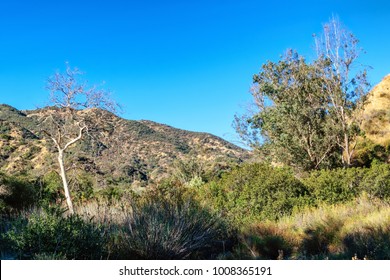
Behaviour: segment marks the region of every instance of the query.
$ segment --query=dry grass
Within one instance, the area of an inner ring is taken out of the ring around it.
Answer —
[[[252,256],[258,258],[270,258],[281,255],[281,250],[287,250],[282,253],[284,258],[297,259],[323,259],[333,258],[350,259],[356,255],[360,259],[366,258],[373,259],[390,259],[390,205],[383,202],[370,200],[363,196],[355,201],[340,205],[325,205],[316,209],[309,209],[292,216],[283,218],[277,222],[266,222],[253,226],[242,235],[242,241]],[[280,239],[278,243],[266,244],[271,237]]]
[[[132,211],[131,202],[126,203],[122,201],[114,203],[107,201],[90,201],[82,203],[82,205],[78,205],[76,209],[76,213],[82,217],[107,226],[108,225],[114,224],[118,225],[123,224],[126,219],[128,215]]]
[[[383,115],[379,112],[389,112],[390,108],[390,75],[388,75],[377,85],[373,89],[370,93],[368,97],[367,104],[364,110],[364,117],[365,119],[362,126],[366,133],[366,136],[372,141],[377,144],[382,144],[382,145],[390,139],[390,117],[388,113]],[[383,116],[378,118],[378,114]]]

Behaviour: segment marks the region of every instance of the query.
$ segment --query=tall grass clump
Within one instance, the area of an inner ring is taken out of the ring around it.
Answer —
[[[224,225],[218,216],[212,214],[192,200],[180,201],[174,201],[161,197],[149,197],[141,202],[134,203],[131,212],[129,212],[124,224],[125,228],[123,244],[127,251],[127,257],[137,259],[178,259],[201,258],[210,258],[215,254],[223,253],[222,243],[226,237],[226,230]]]
[[[293,215],[284,217],[277,221],[267,221],[248,226],[248,229],[241,233],[241,241],[240,254],[249,256],[253,258],[263,258],[272,259],[276,257],[292,259],[350,259],[354,258],[365,259],[390,259],[390,205],[377,199],[373,200],[364,195],[352,201],[336,205],[323,205],[317,208],[309,208]]]
[[[351,221],[344,226],[342,234],[343,242],[345,246],[345,253],[348,257],[354,255],[358,256],[359,258],[374,259],[383,259],[390,260],[390,207],[374,211],[369,215]]]
[[[294,236],[290,234],[290,232],[282,227],[278,224],[272,221],[266,221],[266,222],[254,224],[243,230],[239,235],[239,240],[240,244],[235,248],[235,254],[237,259],[269,259],[273,260],[289,258],[292,255],[294,247]]]

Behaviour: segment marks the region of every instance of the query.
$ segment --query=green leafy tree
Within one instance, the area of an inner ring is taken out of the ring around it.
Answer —
[[[277,63],[269,62],[263,66],[259,74],[254,75],[253,79],[254,83],[252,90],[252,95],[259,111],[252,116],[240,118],[236,117],[236,127],[240,134],[248,139],[254,139],[252,134],[247,131],[257,131],[260,135],[264,142],[254,141],[250,144],[254,147],[262,146],[260,150],[272,160],[304,170],[315,169],[333,164],[335,160],[335,144],[336,136],[329,121],[329,117],[326,111],[322,89],[324,82],[324,77],[320,67],[306,63],[305,59],[296,52],[291,50]]]
[[[356,66],[359,55],[358,42],[354,35],[345,29],[337,19],[332,18],[330,22],[324,25],[324,30],[322,35],[316,39],[318,57],[313,63],[308,63],[294,51],[289,51],[278,63],[270,62],[263,65],[259,74],[254,75],[252,91],[255,110],[248,115],[235,118],[235,126],[238,133],[251,147],[260,150],[262,156],[274,162],[290,165],[300,170],[306,170],[326,168],[340,165],[351,166],[359,129],[362,118],[362,110],[368,88],[365,69],[351,71]]]

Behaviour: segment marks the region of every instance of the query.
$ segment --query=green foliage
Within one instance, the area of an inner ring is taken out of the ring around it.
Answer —
[[[75,202],[81,202],[86,201],[91,199],[95,196],[94,191],[94,186],[93,182],[92,177],[87,174],[84,173],[77,175],[72,185],[72,196]]]
[[[0,133],[0,139],[6,140],[7,141],[12,140],[12,136],[11,136],[7,134],[2,133],[1,135]]]
[[[0,214],[0,259],[12,259],[13,256],[12,253],[11,247],[5,236],[5,233],[9,230],[10,226],[10,221],[4,216]]]
[[[390,166],[387,164],[373,164],[371,168],[355,168],[327,170],[323,170],[311,172],[310,175],[302,180],[310,192],[312,198],[317,204],[322,203],[333,204],[350,201],[364,193],[368,195],[372,198],[379,198],[385,200],[390,201]]]
[[[363,179],[360,184],[361,191],[367,193],[371,198],[375,197],[390,202],[390,164],[377,164],[373,164],[371,168],[367,170]]]
[[[52,211],[37,211],[32,213],[28,213],[22,217],[13,221],[12,228],[2,235],[16,258],[23,259],[28,259],[43,258],[43,256],[63,257],[67,259],[100,259],[105,257],[105,238],[103,229],[90,222],[85,222],[81,217],[74,215],[65,217],[57,210]]]
[[[225,237],[224,227],[219,218],[215,216],[192,201],[188,200],[183,202],[179,200],[175,201],[169,200],[157,196],[148,198],[141,203],[134,204],[131,212],[128,216],[125,222],[126,229],[123,244],[128,252],[128,257],[140,259],[176,259],[199,258],[211,257],[209,255],[219,253],[218,250],[222,251],[222,246],[218,246],[218,241]]]
[[[0,173],[0,212],[7,212],[17,210],[21,210],[28,207],[32,206],[37,203],[38,199],[38,190],[36,186],[32,183],[26,177],[22,176],[8,176]]]
[[[58,200],[62,198],[62,189],[63,191],[61,178],[57,172],[53,171],[46,173],[41,180],[40,185],[41,183],[40,196],[40,200],[42,204],[49,204]]]
[[[343,165],[349,168],[352,164],[352,157],[354,153],[356,139],[361,133],[360,126],[362,119],[362,111],[369,85],[366,76],[366,69],[357,62],[360,53],[359,42],[351,32],[342,25],[338,19],[333,17],[328,23],[324,24],[323,33],[315,37],[317,57],[312,63],[308,63],[296,51],[288,50],[286,55],[276,63],[268,62],[262,66],[260,72],[253,76],[252,96],[256,110],[251,110],[248,115],[235,118],[235,128],[245,142],[250,146],[259,150],[263,158],[268,159],[272,162],[281,163],[291,166],[300,171],[335,167]]]
[[[273,161],[282,163],[303,170],[319,169],[325,167],[333,166],[337,163],[335,139],[337,138],[337,133],[329,123],[329,116],[324,102],[325,98],[323,88],[326,78],[316,65],[309,64],[295,52],[289,51],[285,57],[277,63],[269,62],[263,66],[259,74],[254,75],[253,80],[254,84],[252,94],[259,111],[257,114],[242,119],[236,118],[236,127],[239,133],[243,135],[250,130],[258,132],[265,143],[253,143],[255,148],[261,147],[260,151]]]
[[[324,202],[329,204],[333,204],[352,200],[354,198],[360,193],[360,184],[366,170],[359,168],[348,168],[350,169],[345,169],[323,170],[311,172],[309,176],[303,179],[304,184],[305,184],[310,192],[312,198],[315,202],[320,203]]]
[[[13,124],[17,124],[22,127],[26,129],[30,129],[34,127],[35,124],[33,119],[29,118],[26,118],[26,114],[8,105],[4,104],[0,104],[0,132],[3,133],[9,133]]]
[[[106,200],[110,202],[117,201],[118,201],[122,198],[124,194],[124,190],[117,186],[109,186],[105,188],[96,192],[95,196],[98,198],[101,198]]]
[[[373,142],[366,138],[365,138],[358,142],[356,147],[356,151],[354,157],[354,164],[358,166],[370,167],[373,163],[377,162],[381,162],[383,163],[387,161],[390,153],[390,145],[388,144],[382,145],[373,143]]]
[[[206,174],[206,168],[205,163],[201,161],[194,158],[190,158],[192,159],[186,161],[182,160],[176,160],[174,163],[174,169],[173,178],[177,180],[183,185],[191,184],[189,183],[195,178],[199,181],[203,182],[205,180]]]
[[[294,208],[297,208],[307,203],[307,191],[304,185],[296,178],[290,170],[283,168],[275,168],[266,164],[254,163],[256,164],[247,164],[235,169],[231,172],[227,174],[220,180],[208,184],[203,187],[199,194],[200,200],[207,204],[212,205],[216,210],[221,212],[234,222],[241,224],[252,220],[261,219],[277,219],[285,215],[291,214]]]
[[[41,151],[41,148],[37,146],[33,145],[29,145],[28,148],[28,149],[22,156],[23,159],[27,160],[31,160],[35,155]]]

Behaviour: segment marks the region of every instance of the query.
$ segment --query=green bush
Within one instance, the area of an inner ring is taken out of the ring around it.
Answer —
[[[299,180],[295,178],[291,170],[284,168],[275,168],[266,164],[254,163],[256,164],[248,164],[235,169],[226,175],[220,180],[206,184],[200,191],[198,198],[224,214],[232,221],[239,224],[260,219],[269,219],[274,220],[286,215],[291,214],[294,208],[298,208],[308,203],[308,193],[306,188]]]
[[[381,163],[387,162],[390,151],[390,145],[389,143],[381,145],[382,144],[377,144],[373,142],[367,138],[362,139],[362,141],[358,141],[354,158],[354,165],[360,166],[369,167],[376,162],[383,162]]]
[[[312,198],[318,203],[324,202],[329,204],[333,204],[342,202],[349,201],[356,197],[361,191],[360,183],[365,174],[366,169],[356,168],[352,168],[346,169],[323,170],[311,172],[309,176],[302,180],[309,190]]]
[[[381,164],[373,164],[371,168],[367,170],[360,184],[360,189],[366,193],[371,197],[375,197],[383,200],[390,201],[390,164]]]
[[[12,136],[9,136],[11,135],[1,133],[0,135],[0,139],[6,140],[7,141],[12,140]]]
[[[369,168],[359,168],[339,169],[315,171],[311,172],[310,175],[302,180],[310,192],[312,198],[317,204],[321,203],[334,204],[350,201],[364,193],[368,194],[372,198],[376,197],[385,200],[390,200],[390,165],[382,163],[375,163]]]
[[[122,249],[128,250],[126,258],[143,259],[170,259],[209,258],[214,254],[223,253],[223,249],[222,242],[226,235],[225,227],[219,218],[198,206],[195,202],[187,200],[186,202],[173,202],[157,196],[135,204],[132,211],[128,216],[125,223],[125,230],[122,242]]]
[[[40,181],[40,203],[46,205],[56,201],[61,198],[63,198],[62,191],[63,190],[61,177],[60,177],[58,173],[54,171],[49,171],[51,172],[46,173]]]
[[[19,218],[12,221],[11,228],[3,234],[3,241],[7,244],[10,251],[12,251],[16,258],[21,259],[28,259],[41,258],[44,256],[61,256],[67,259],[100,259],[106,257],[105,248],[106,240],[103,228],[92,223],[84,221],[81,217],[75,215],[63,217],[59,211],[36,211],[30,214],[28,213]]]
[[[10,228],[10,224],[9,219],[2,215],[0,215],[0,259],[12,259],[13,257],[11,245],[8,241],[6,237],[6,233],[9,229]]]
[[[80,202],[80,203],[84,201],[84,202],[93,198],[94,198],[94,187],[93,180],[91,176],[88,176],[88,174],[82,173],[77,176],[72,186],[72,196],[75,203]]]
[[[0,174],[0,211],[5,212],[10,212],[16,210],[21,210],[25,208],[30,207],[36,204],[38,200],[39,191],[35,184],[31,183],[29,179],[25,177],[11,176]]]

